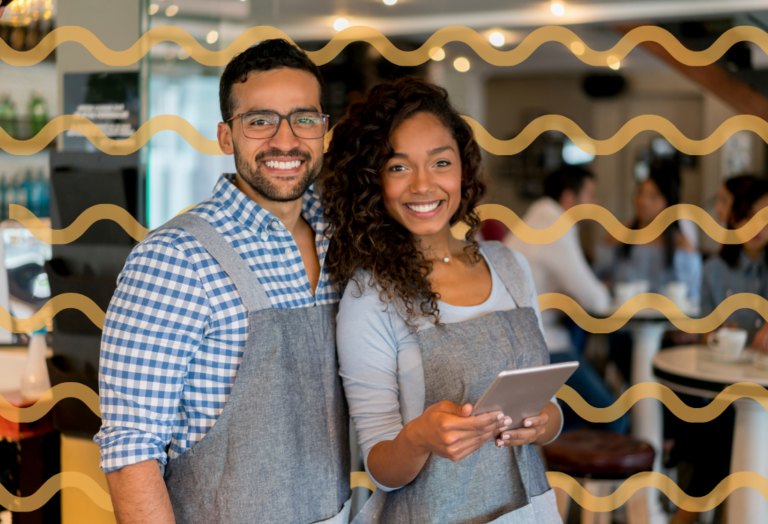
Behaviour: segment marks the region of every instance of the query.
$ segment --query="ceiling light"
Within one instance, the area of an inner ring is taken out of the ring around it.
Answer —
[[[167,17],[171,17],[175,16],[178,12],[180,8],[176,5],[171,5],[166,9],[165,14]]]
[[[336,31],[341,31],[349,27],[349,22],[344,18],[339,18],[334,22],[333,26]]]
[[[468,59],[464,57],[460,57],[455,60],[453,64],[455,69],[460,72],[467,72],[470,68],[470,63]]]
[[[444,50],[441,48],[438,47],[430,49],[429,54],[430,58],[435,61],[442,61],[445,57],[446,56]]]
[[[391,6],[396,4],[397,2],[397,0],[383,0],[383,3],[386,5]]]
[[[573,53],[578,56],[584,55],[585,51],[585,47],[583,43],[579,41],[576,41],[571,44],[570,48]]]
[[[217,31],[213,30],[207,34],[206,38],[206,42],[209,44],[214,44],[218,39],[219,35]]]
[[[496,47],[502,47],[505,43],[505,38],[503,34],[499,32],[494,32],[489,35],[489,40],[492,45]]]
[[[609,56],[607,60],[608,66],[610,68],[613,70],[619,70],[621,66],[621,63],[616,56]]]
[[[563,16],[565,11],[563,4],[559,2],[552,0],[550,8],[553,14],[557,16]]]
[[[155,15],[159,10],[159,6],[156,4],[151,4],[148,11],[149,13],[149,15]]]

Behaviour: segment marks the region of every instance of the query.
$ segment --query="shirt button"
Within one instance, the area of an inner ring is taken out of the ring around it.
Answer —
[[[759,329],[761,327],[762,323],[763,322],[759,319],[758,318],[755,322],[755,327]]]
[[[290,248],[286,248],[284,252],[285,252],[285,255],[291,255],[293,252],[294,251]]]
[[[260,235],[261,239],[265,241],[269,238],[269,233],[265,231],[262,231]]]
[[[273,229],[279,231],[283,229],[283,227],[281,223],[278,221],[276,220],[271,223]]]

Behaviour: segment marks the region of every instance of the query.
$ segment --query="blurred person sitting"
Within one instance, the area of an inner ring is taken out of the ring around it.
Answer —
[[[692,306],[698,305],[700,297],[702,266],[702,259],[686,235],[682,233],[678,222],[673,222],[661,235],[649,243],[640,245],[623,244],[611,236],[607,237],[605,245],[600,247],[596,265],[598,274],[605,278],[615,286],[618,283],[643,281],[648,283],[649,291],[655,293],[662,293],[666,285],[673,282],[681,282],[686,285],[688,298]],[[628,227],[632,229],[642,229],[646,227],[667,208],[680,203],[680,177],[679,168],[676,163],[669,161],[656,161],[651,165],[648,177],[638,185],[635,197],[635,218]]]
[[[540,293],[562,293],[572,298],[588,312],[601,312],[609,308],[610,298],[608,289],[596,276],[589,265],[582,249],[577,224],[569,229],[562,237],[552,243],[539,245],[529,244],[509,233],[504,241],[505,245],[523,254],[530,264],[536,288]],[[545,196],[534,202],[522,218],[529,227],[536,229],[545,229],[551,226],[569,209],[580,204],[594,204],[596,187],[593,174],[584,168],[572,166],[566,166],[550,175],[545,183]],[[579,360],[580,366],[566,383],[578,392],[589,404],[599,407],[607,407],[615,401],[614,395],[594,368],[577,350],[561,313],[551,310],[542,311],[544,332],[552,363]],[[611,423],[594,425],[616,432],[626,432],[629,419],[625,416]],[[571,429],[584,422],[564,405],[565,429]]]
[[[743,244],[729,244],[722,247],[719,256],[710,258],[704,266],[701,296],[701,317],[709,316],[728,296],[740,293],[754,293],[765,298],[768,294],[768,227]],[[673,423],[677,443],[673,452],[679,462],[689,464],[691,481],[684,491],[691,497],[701,497],[710,493],[730,473],[730,455],[734,418],[733,407],[728,407],[720,416],[706,423],[687,424],[677,421]],[[721,188],[716,209],[718,216],[730,230],[743,227],[760,211],[768,206],[768,182],[753,177],[743,176],[731,178]],[[768,328],[759,313],[751,309],[738,309],[729,316],[723,326],[744,329],[749,333],[748,343],[755,347],[763,347],[768,335]],[[698,513],[679,509],[672,521],[673,524],[690,524],[696,521]],[[694,407],[705,407],[712,400],[678,395],[687,404]],[[701,434],[707,434],[707,439],[701,439]],[[707,335],[703,335],[702,342],[706,341]],[[722,197],[730,195],[730,200]]]
[[[759,179],[753,175],[744,174],[732,177],[724,181],[719,187],[714,206],[715,217],[719,224],[728,228],[728,223],[735,197],[750,189]]]

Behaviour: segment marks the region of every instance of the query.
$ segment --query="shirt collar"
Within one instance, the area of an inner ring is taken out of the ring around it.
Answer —
[[[213,190],[213,197],[218,200],[227,212],[247,228],[257,232],[278,225],[283,226],[279,219],[252,200],[234,185],[236,174],[223,174],[219,179]],[[326,223],[322,215],[322,209],[320,201],[311,188],[302,196],[302,216],[309,224],[317,234],[324,234]]]
[[[739,256],[738,264],[737,265],[740,270],[746,273],[750,273],[754,272],[758,274],[762,272],[765,265],[762,255],[758,260],[754,260],[741,249]]]

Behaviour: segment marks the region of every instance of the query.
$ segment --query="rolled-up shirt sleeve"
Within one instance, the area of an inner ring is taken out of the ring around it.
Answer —
[[[189,362],[203,340],[211,311],[208,298],[194,267],[173,244],[160,239],[140,244],[132,253],[118,279],[118,286],[108,309],[102,336],[99,371],[100,404],[102,415],[102,428],[93,440],[99,444],[101,455],[100,469],[107,472],[154,458],[164,465],[167,461],[166,448],[171,439],[175,420],[179,417],[182,393]]]

